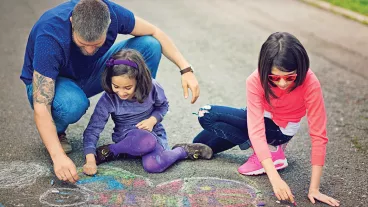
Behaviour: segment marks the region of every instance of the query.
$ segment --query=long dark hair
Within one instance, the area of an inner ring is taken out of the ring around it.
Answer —
[[[113,55],[112,58],[116,60],[120,59],[132,61],[136,63],[138,67],[137,69],[130,66],[119,64],[121,65],[114,65],[110,67],[106,67],[102,75],[102,86],[104,90],[108,93],[113,94],[112,85],[112,76],[119,76],[126,75],[130,78],[136,80],[136,88],[134,94],[134,96],[139,103],[143,102],[145,98],[147,98],[152,88],[152,81],[151,74],[143,58],[139,52],[135,50],[129,49],[123,49]]]
[[[270,88],[276,85],[270,81],[269,81],[268,77],[271,73],[272,68],[275,67],[280,70],[284,72],[289,72],[296,71],[297,77],[293,86],[287,91],[292,92],[296,87],[300,86],[304,82],[309,66],[309,58],[307,53],[305,49],[296,37],[286,32],[277,32],[272,34],[268,38],[263,44],[260,52],[258,66],[258,71],[260,76],[260,80],[265,93],[265,97],[268,103],[270,103],[270,96],[277,99],[277,97]]]

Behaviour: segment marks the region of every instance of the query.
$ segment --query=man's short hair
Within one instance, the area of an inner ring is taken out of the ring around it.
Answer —
[[[101,0],[81,0],[74,8],[72,15],[72,26],[74,31],[84,40],[88,42],[92,42],[98,40],[107,30],[109,26],[110,22],[110,13],[107,5]]]

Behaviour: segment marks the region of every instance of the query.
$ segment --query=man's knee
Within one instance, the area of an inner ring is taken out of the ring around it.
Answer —
[[[68,96],[65,97],[60,99],[55,99],[53,103],[53,116],[57,116],[58,118],[62,120],[66,123],[71,124],[76,123],[86,112],[90,104],[88,98],[84,95],[86,94],[80,95],[82,94],[75,94],[71,92]]]
[[[160,50],[162,50],[160,42],[155,38],[152,36],[143,36],[138,38],[140,38],[140,43],[145,45],[149,47],[152,52],[153,53],[161,56],[162,51]]]

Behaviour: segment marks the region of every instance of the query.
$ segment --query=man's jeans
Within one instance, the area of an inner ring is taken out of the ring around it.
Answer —
[[[200,107],[198,120],[204,130],[201,132],[194,138],[193,143],[202,143],[208,145],[212,149],[215,154],[229,149],[238,145],[243,150],[248,149],[251,145],[248,133],[247,122],[247,113],[246,109],[240,109],[223,106],[208,105],[201,108]],[[268,144],[276,146],[286,143],[292,138],[292,136],[284,135],[276,124],[270,118],[264,118],[265,124],[265,133]]]
[[[141,37],[136,37],[114,44],[104,56],[99,59],[93,67],[88,69],[93,71],[90,77],[86,79],[74,81],[70,79],[62,77],[57,77],[55,85],[55,93],[52,105],[52,114],[57,130],[58,134],[65,132],[69,124],[72,124],[78,121],[86,112],[90,104],[88,98],[89,98],[103,91],[101,84],[101,75],[105,68],[105,62],[115,53],[122,49],[135,49],[141,53],[147,65],[151,72],[153,78],[155,79],[161,57],[161,45],[153,36],[143,36]],[[28,98],[32,108],[33,106],[32,83],[26,86]]]

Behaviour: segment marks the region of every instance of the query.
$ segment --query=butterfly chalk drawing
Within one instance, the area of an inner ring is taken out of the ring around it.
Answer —
[[[54,193],[50,189],[40,196],[40,202],[50,206],[105,206],[109,207],[126,206],[179,206],[188,207],[211,206],[225,206],[229,207],[252,206],[257,206],[257,190],[253,187],[243,182],[236,181],[211,177],[196,177],[179,179],[159,184],[155,186],[149,179],[143,177],[115,167],[105,166],[101,166],[98,170],[98,174],[94,176],[89,176],[83,175],[77,183],[77,188],[69,189],[64,188],[58,189],[60,193]]]

